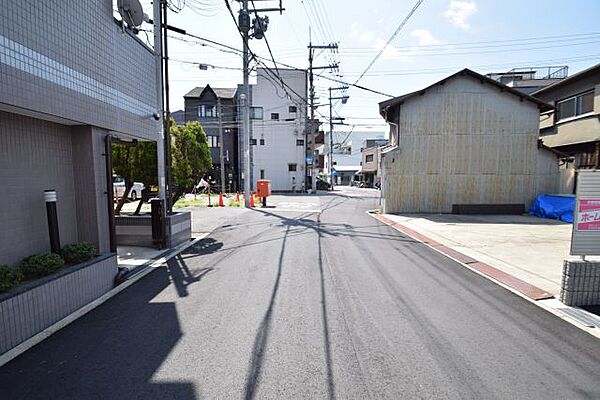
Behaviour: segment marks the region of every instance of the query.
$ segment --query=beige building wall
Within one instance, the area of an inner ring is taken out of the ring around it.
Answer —
[[[378,164],[379,160],[378,161],[379,146],[374,146],[367,148],[363,149],[362,162],[362,171],[365,172],[373,173],[377,172],[378,168]],[[367,161],[367,157],[372,154],[373,158],[371,161]]]
[[[600,141],[600,120],[598,117],[600,114],[600,83],[594,86],[594,106],[592,115],[574,117],[566,120],[555,123],[553,112],[544,113],[540,117],[540,128],[542,129],[551,127],[555,124],[555,132],[550,135],[542,136],[543,143],[550,147],[554,147],[589,142]],[[585,91],[585,86],[574,88],[573,94],[576,90]],[[566,96],[572,95],[565,92],[558,94]],[[541,95],[542,100],[547,101]],[[590,89],[589,85],[586,89]]]
[[[529,206],[537,194],[556,192],[558,180],[558,165],[554,154],[537,148],[539,121],[539,111],[535,104],[508,93],[502,93],[499,88],[468,77],[460,77],[429,89],[424,95],[409,99],[399,107],[398,123],[398,147],[384,155],[382,162],[384,185],[384,212],[405,212],[450,213],[454,204],[486,204],[517,203]]]

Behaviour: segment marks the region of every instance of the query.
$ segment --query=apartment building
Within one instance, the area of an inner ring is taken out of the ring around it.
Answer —
[[[264,68],[257,68],[257,83],[250,86],[250,122],[251,136],[250,141],[251,163],[251,184],[254,189],[257,179],[270,179],[273,191],[301,191],[305,186],[306,156],[306,116],[307,74],[305,70],[280,68],[276,71]],[[281,82],[277,76],[281,76]]]
[[[540,137],[544,145],[549,147],[558,152],[561,158],[561,173],[560,192],[565,193],[574,193],[577,170],[584,169],[600,169],[600,63],[535,92],[531,95],[556,107],[540,115]]]
[[[220,88],[207,85],[194,88],[184,96],[185,109],[183,122],[199,121],[205,130],[213,162],[213,169],[207,174],[221,186],[221,178],[220,147],[223,146],[225,177],[224,191],[239,191],[238,178],[239,174],[238,151],[237,105],[236,98],[237,88]],[[221,128],[224,142],[220,143]]]

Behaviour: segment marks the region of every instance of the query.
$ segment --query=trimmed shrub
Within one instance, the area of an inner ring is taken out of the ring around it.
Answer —
[[[64,266],[64,260],[59,255],[49,252],[38,254],[25,258],[21,263],[19,268],[23,271],[24,277],[28,279],[46,276],[58,270]]]
[[[62,250],[62,256],[66,262],[70,264],[74,264],[82,262],[88,260],[92,258],[96,255],[96,248],[92,245],[88,243],[84,242],[78,242],[80,243],[75,243],[64,246]]]
[[[0,292],[7,291],[16,286],[22,281],[23,277],[23,272],[18,268],[12,268],[7,265],[2,265],[0,268]]]

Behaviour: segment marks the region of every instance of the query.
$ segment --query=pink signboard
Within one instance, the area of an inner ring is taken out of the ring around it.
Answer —
[[[600,231],[600,198],[585,198],[583,199],[579,199],[577,211],[576,228],[577,231]]]

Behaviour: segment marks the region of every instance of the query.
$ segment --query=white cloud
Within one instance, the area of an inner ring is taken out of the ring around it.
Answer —
[[[450,20],[453,25],[463,29],[468,30],[470,26],[467,20],[473,15],[477,12],[477,4],[473,1],[464,1],[452,0],[443,15]]]
[[[410,35],[417,38],[418,40],[418,45],[421,46],[425,46],[439,44],[441,43],[441,41],[434,37],[428,30],[422,29],[418,29],[411,31]]]
[[[370,42],[373,40],[374,36],[373,32],[367,31],[366,31],[362,33],[359,38],[360,41],[366,43]]]
[[[404,59],[407,54],[403,54],[399,51],[395,47],[390,45],[386,45],[386,41],[382,39],[377,39],[374,47],[378,50],[382,50],[383,48],[382,58],[387,59]]]

